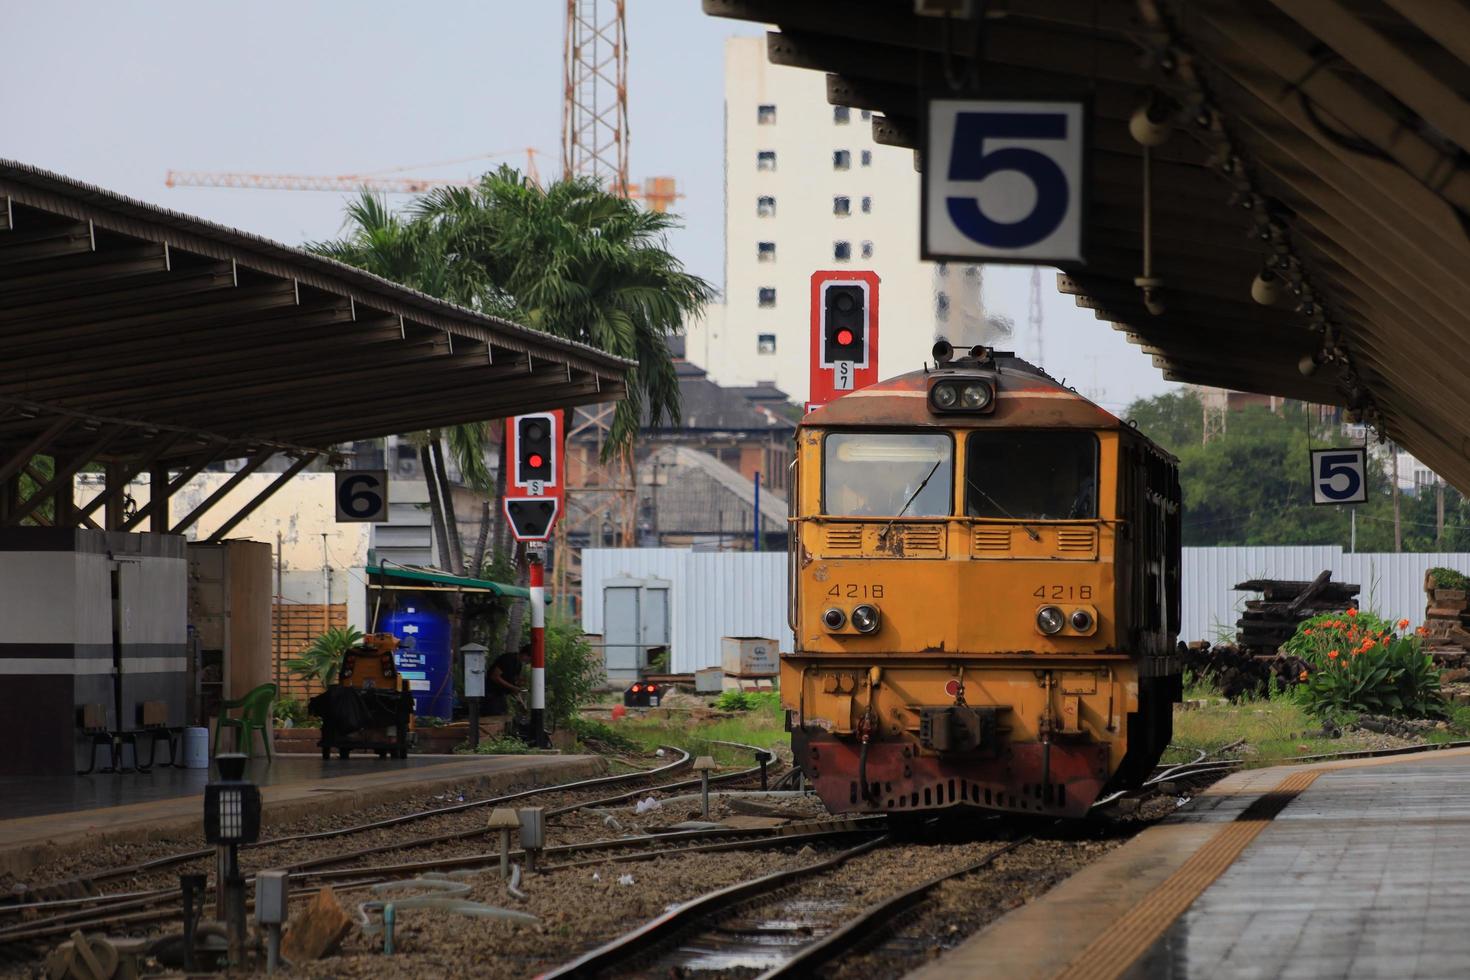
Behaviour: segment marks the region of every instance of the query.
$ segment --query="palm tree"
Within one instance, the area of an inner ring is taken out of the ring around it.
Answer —
[[[679,419],[679,397],[676,373],[667,340],[715,294],[711,284],[687,272],[666,247],[666,233],[678,223],[673,215],[644,210],[628,200],[605,192],[590,178],[571,178],[540,188],[508,165],[484,176],[474,188],[436,188],[409,207],[415,223],[433,229],[424,233],[441,241],[451,268],[446,273],[452,281],[486,283],[478,299],[481,309],[515,308],[525,324],[563,338],[582,342],[637,362],[627,373],[628,395],[616,408],[607,455],[628,451],[645,416],[652,424]]]

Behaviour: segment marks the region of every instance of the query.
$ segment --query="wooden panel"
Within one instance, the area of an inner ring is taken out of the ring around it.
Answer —
[[[282,698],[289,697],[303,703],[323,690],[321,684],[306,680],[292,673],[285,662],[294,658],[328,627],[347,627],[347,604],[334,604],[329,606],[300,604],[286,602],[275,605],[275,617],[276,680]]]
[[[224,543],[228,573],[229,684],[227,697],[238,698],[259,685],[271,682],[274,677],[272,634],[273,574],[273,549],[269,543],[243,540],[232,540]]]

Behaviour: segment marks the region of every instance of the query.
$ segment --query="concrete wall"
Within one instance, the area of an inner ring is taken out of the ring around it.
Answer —
[[[349,623],[364,629],[370,612],[365,594],[366,570],[374,525],[357,523],[338,523],[335,518],[335,473],[301,473],[231,531],[229,537],[264,542],[276,550],[278,544],[284,598],[293,602],[313,604],[348,603]],[[248,477],[184,533],[187,540],[204,540],[276,478],[273,474],[256,473]],[[232,477],[230,473],[200,473],[170,500],[172,520],[179,521]],[[81,505],[101,491],[95,476],[83,475],[77,479],[76,498]],[[146,479],[131,484],[128,492],[139,509],[147,507],[150,496]],[[390,503],[398,483],[390,483]]]
[[[14,528],[0,532],[0,621],[6,625],[0,640],[0,678],[4,693],[0,708],[0,742],[8,747],[0,756],[0,774],[62,775],[87,766],[90,741],[82,739],[76,722],[78,705],[104,704],[109,728],[133,729],[137,704],[148,699],[167,702],[171,725],[185,722],[186,668],[186,569],[182,538],[167,535],[121,534],[72,529]],[[114,631],[112,572],[117,571],[120,618]],[[120,647],[120,664],[115,662],[114,639]],[[120,682],[121,705],[113,681]]]

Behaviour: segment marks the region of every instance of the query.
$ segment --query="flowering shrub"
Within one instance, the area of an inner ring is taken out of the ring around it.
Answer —
[[[1422,647],[1423,627],[1409,634],[1407,619],[1392,624],[1370,613],[1351,610],[1320,615],[1300,624],[1296,633],[1283,647],[1284,652],[1302,658],[1309,666],[1301,672],[1295,696],[1311,711],[1320,716],[1344,713],[1364,713],[1418,717],[1432,717],[1445,715],[1438,670]]]

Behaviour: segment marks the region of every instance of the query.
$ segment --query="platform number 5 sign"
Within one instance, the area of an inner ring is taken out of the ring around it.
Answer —
[[[1358,448],[1315,450],[1311,451],[1311,474],[1314,504],[1354,504],[1367,502],[1366,469],[1366,449]]]
[[[1077,263],[1083,260],[1086,108],[1082,101],[932,99],[927,106],[921,218],[921,255],[925,260],[1007,262],[1031,264]]]
[[[388,522],[388,476],[386,470],[337,470],[336,475],[336,522]]]

